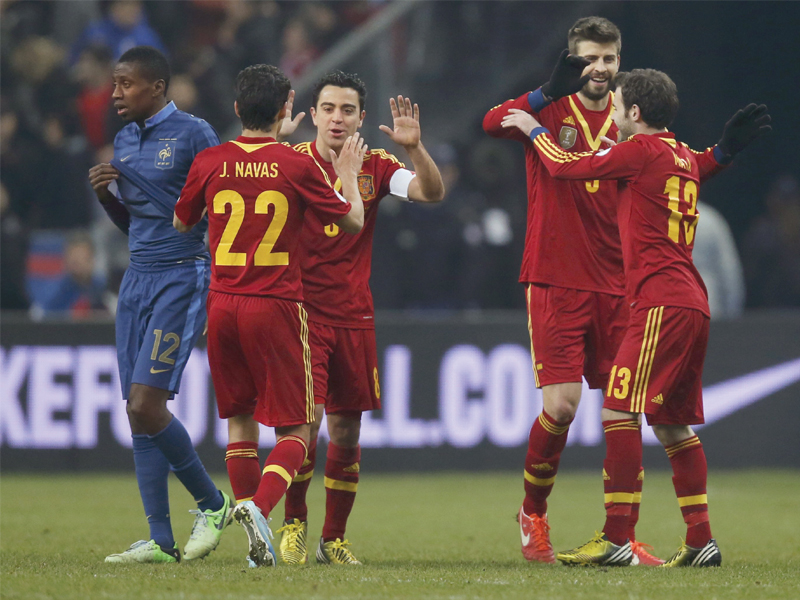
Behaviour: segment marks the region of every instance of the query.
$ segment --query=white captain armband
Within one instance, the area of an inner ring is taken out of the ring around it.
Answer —
[[[416,177],[416,173],[407,169],[400,168],[391,176],[389,194],[408,200],[408,191],[411,181]]]

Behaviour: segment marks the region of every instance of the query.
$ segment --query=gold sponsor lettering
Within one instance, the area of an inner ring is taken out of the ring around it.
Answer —
[[[684,170],[691,171],[691,164],[689,160],[680,158],[677,154],[673,152],[674,157],[676,166]]]

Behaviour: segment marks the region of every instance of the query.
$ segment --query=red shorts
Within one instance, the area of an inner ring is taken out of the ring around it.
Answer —
[[[310,335],[315,403],[325,405],[326,412],[331,414],[346,411],[365,411],[380,409],[380,389],[377,365],[377,355],[375,331],[371,329],[355,329],[336,327],[310,322]]]
[[[307,314],[300,303],[268,297],[244,296],[210,291],[207,299],[208,319],[208,357],[220,417],[224,419],[239,415],[252,414],[255,420],[267,426],[279,427],[311,423],[314,419],[313,384],[311,373],[311,354],[308,339]]]
[[[701,312],[693,309],[664,306],[635,308],[632,313],[629,326],[616,358],[606,392],[604,407],[623,412],[646,413],[649,425],[690,425],[704,423],[701,379],[709,332],[709,319]]]
[[[553,286],[529,283],[526,287],[528,322],[535,379],[537,387],[561,383],[580,382],[583,375],[591,389],[605,388],[615,356],[624,336],[629,314],[628,305],[624,297]]]

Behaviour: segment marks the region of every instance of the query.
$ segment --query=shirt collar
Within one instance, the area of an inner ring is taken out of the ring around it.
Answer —
[[[152,127],[164,121],[165,120],[176,111],[178,110],[173,100],[168,103],[168,104],[157,113],[151,117],[145,120],[144,125],[145,128]]]

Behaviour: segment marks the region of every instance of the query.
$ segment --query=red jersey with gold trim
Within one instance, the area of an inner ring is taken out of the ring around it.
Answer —
[[[315,160],[269,138],[252,138],[240,136],[237,140],[206,149],[195,158],[175,210],[176,215],[186,225],[198,223],[207,208],[209,219],[209,240],[212,259],[212,277],[209,289],[233,294],[267,296],[296,301],[303,299],[300,271],[300,236],[304,221],[313,216],[314,222],[329,225],[339,220],[350,211],[351,205],[333,189],[326,173]]]
[[[636,307],[670,306],[695,309],[710,317],[706,288],[692,260],[692,252],[699,215],[696,207],[700,183],[723,168],[713,156],[713,147],[700,154],[675,140],[674,134],[666,132],[652,135],[638,134],[612,148],[590,153],[566,153],[548,132],[537,128],[533,145],[553,177],[576,179],[592,178],[619,180],[619,229],[622,240],[628,300]]]
[[[516,128],[503,128],[500,123],[511,107],[533,114],[550,131],[557,132],[558,142],[563,149],[582,152],[601,149],[601,135],[616,140],[617,129],[611,118],[612,95],[605,110],[593,111],[586,109],[577,95],[568,96],[551,103],[537,113],[533,111],[526,94],[491,109],[484,118],[483,126],[488,135],[521,141],[525,147],[528,198],[527,227],[520,277],[520,281],[537,283],[622,296],[625,288],[621,246],[616,219],[616,184],[591,178],[584,181],[554,180],[543,165],[529,138]]]
[[[329,225],[310,214],[304,224],[301,239],[301,267],[306,309],[310,320],[328,325],[352,328],[374,328],[374,307],[369,284],[372,242],[378,209],[378,204],[383,197],[389,194],[392,175],[404,166],[396,157],[381,149],[373,149],[366,154],[358,179],[358,185],[365,209],[364,226],[358,234],[352,235],[343,232],[335,225]],[[299,152],[314,157],[326,172],[338,191],[342,188],[331,162],[322,159],[314,142],[304,142],[293,147]]]

